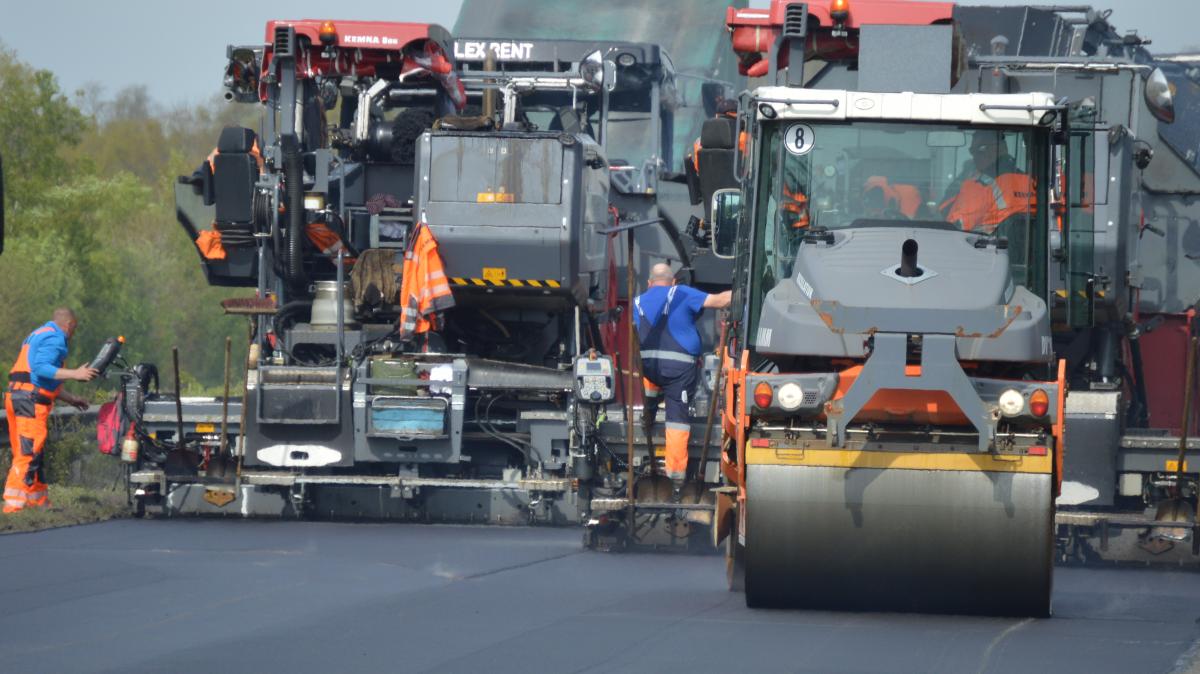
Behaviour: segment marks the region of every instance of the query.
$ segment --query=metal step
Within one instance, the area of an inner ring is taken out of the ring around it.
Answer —
[[[303,475],[287,473],[256,471],[242,472],[241,484],[264,486],[323,485],[391,487],[396,489],[426,487],[467,489],[554,492],[565,492],[572,488],[572,480],[567,478],[502,480],[498,479],[435,478],[378,476],[330,475]],[[131,473],[131,482],[135,484],[164,484],[167,480],[162,470],[150,470]],[[213,480],[198,477],[180,481],[201,484],[216,484]],[[232,484],[227,477],[219,483]]]
[[[1176,522],[1160,521],[1141,515],[1123,513],[1072,511],[1060,511],[1055,513],[1055,523],[1059,525],[1086,526],[1149,527],[1200,529],[1200,522]]]
[[[691,503],[635,503],[635,510],[652,510],[675,511],[683,510],[692,511],[715,511],[715,504]],[[589,501],[590,508],[593,513],[604,512],[614,512],[623,510],[628,507],[628,500],[624,498],[596,498]]]

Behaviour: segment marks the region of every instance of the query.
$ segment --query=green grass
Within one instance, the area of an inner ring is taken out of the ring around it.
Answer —
[[[127,516],[129,511],[123,490],[98,489],[74,486],[52,485],[48,487],[51,509],[39,508],[27,509],[14,513],[0,514],[0,534],[33,531],[102,521]]]

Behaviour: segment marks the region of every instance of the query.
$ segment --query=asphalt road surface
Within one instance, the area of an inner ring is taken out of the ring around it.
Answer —
[[[578,530],[340,523],[170,520],[121,521],[0,538],[0,671],[49,673],[82,671],[179,672],[646,672],[1184,672],[1194,669],[1200,634],[1200,573],[1184,571],[1061,568],[1056,575],[1054,618],[1040,621],[917,615],[747,610],[740,596],[725,591],[722,559],[655,554],[609,554],[581,551]]]

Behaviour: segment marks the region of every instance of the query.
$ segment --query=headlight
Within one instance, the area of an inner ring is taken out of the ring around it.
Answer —
[[[801,405],[803,400],[803,391],[799,385],[793,382],[789,382],[779,387],[776,393],[776,397],[779,404],[784,410],[790,411],[798,409]]]
[[[323,195],[319,193],[310,193],[304,195],[304,210],[319,211],[324,209],[325,200]]]
[[[999,409],[1002,414],[1009,417],[1016,416],[1022,413],[1025,408],[1025,400],[1023,395],[1018,391],[1014,389],[1006,389],[1000,396],[998,402]]]
[[[587,55],[580,63],[579,70],[581,77],[586,81],[598,86],[602,85],[604,77],[603,59],[599,50],[595,50]]]
[[[1174,121],[1175,115],[1173,92],[1169,81],[1161,68],[1155,68],[1145,83],[1144,92],[1144,98],[1154,117],[1163,122],[1170,123]]]

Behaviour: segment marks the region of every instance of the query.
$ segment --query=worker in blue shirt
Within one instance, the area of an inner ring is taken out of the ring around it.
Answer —
[[[678,500],[686,475],[690,429],[689,400],[694,394],[701,351],[701,339],[694,324],[705,308],[721,309],[730,305],[731,291],[709,294],[684,285],[676,285],[674,274],[668,264],[658,263],[651,268],[646,292],[635,299],[633,315],[638,332],[643,372],[644,400],[642,425],[650,446],[660,399],[666,398],[666,471],[674,486],[674,499]]]
[[[10,371],[5,405],[12,451],[12,463],[5,483],[3,513],[17,512],[27,507],[49,507],[49,502],[43,472],[43,453],[48,432],[47,425],[50,412],[56,400],[60,399],[84,411],[89,407],[86,400],[61,389],[62,381],[90,381],[98,375],[97,370],[87,366],[70,369],[63,368],[68,351],[68,341],[77,328],[77,320],[71,309],[59,308],[53,313],[53,319],[32,332],[24,341],[16,361]]]

